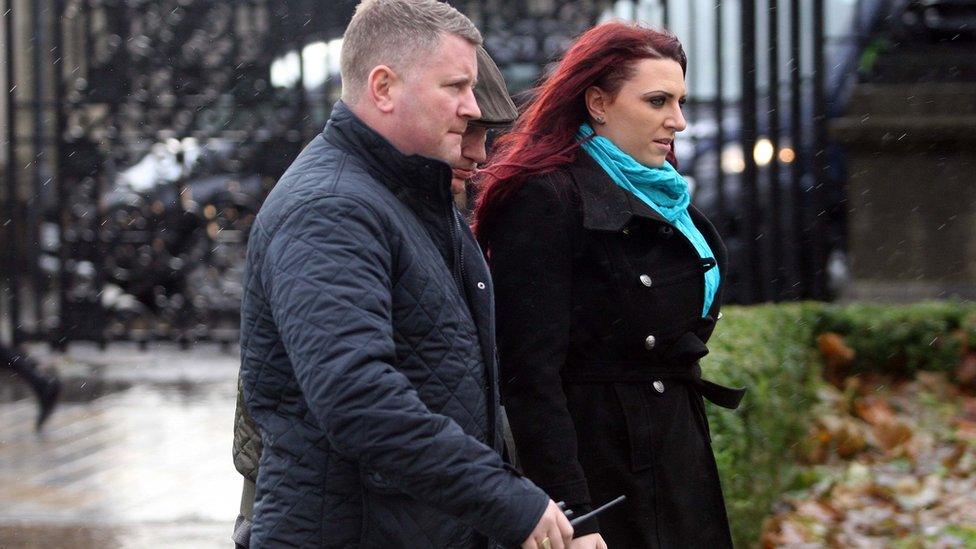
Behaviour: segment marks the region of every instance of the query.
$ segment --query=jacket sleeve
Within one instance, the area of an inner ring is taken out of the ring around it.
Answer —
[[[569,182],[545,177],[526,181],[490,226],[490,261],[496,293],[497,323],[502,385],[501,392],[515,440],[520,462],[526,474],[556,501],[565,501],[578,515],[591,509],[591,500],[578,455],[576,430],[568,409],[561,379],[561,371],[566,361],[570,337],[572,302],[572,237],[579,224],[578,211],[573,204]],[[576,527],[577,536],[598,531],[598,523],[594,520]]]
[[[261,438],[256,425],[250,416],[244,403],[240,380],[239,379],[234,423],[233,460],[236,468],[241,475],[252,482],[256,482],[259,461],[261,453]]]
[[[393,367],[395,356],[392,310],[392,286],[396,237],[369,206],[352,198],[331,196],[307,203],[291,214],[276,231],[266,252],[262,278],[276,325],[313,419],[320,425],[333,448],[404,493],[465,522],[493,539],[518,546],[536,525],[549,500],[539,488],[505,468],[499,454],[467,434],[451,418],[430,412],[405,376]]]

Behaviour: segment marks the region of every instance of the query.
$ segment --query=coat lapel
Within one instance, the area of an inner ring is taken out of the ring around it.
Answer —
[[[648,219],[661,223],[668,223],[664,218],[628,191],[615,184],[601,167],[584,151],[580,150],[578,159],[569,170],[579,190],[583,215],[583,225],[586,229],[609,232],[618,232],[625,228],[632,218],[636,217]]]
[[[573,164],[569,171],[579,189],[584,229],[607,232],[621,232],[635,217],[663,224],[671,225],[666,219],[630,192],[615,184],[601,167],[585,151],[580,150],[577,160]],[[716,229],[706,217],[693,205],[689,205],[689,213],[693,222],[708,242],[720,270],[721,282],[708,314],[712,319],[716,318],[721,306],[721,299],[727,276],[727,251]]]

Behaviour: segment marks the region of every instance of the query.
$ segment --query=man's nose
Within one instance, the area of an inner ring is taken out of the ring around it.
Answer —
[[[482,164],[487,160],[486,141],[483,137],[479,139],[475,139],[463,152],[463,155],[468,159],[478,164]]]
[[[468,88],[462,97],[458,112],[460,117],[470,120],[475,120],[480,119],[482,114],[478,106],[473,92],[473,88]]]

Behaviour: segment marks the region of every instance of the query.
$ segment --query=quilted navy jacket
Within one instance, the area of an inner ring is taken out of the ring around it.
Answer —
[[[245,404],[261,433],[263,446],[257,480],[251,547],[483,547],[495,542],[508,546],[521,544],[542,515],[549,497],[502,462],[490,275],[476,243],[451,203],[449,166],[420,156],[405,157],[339,102],[325,130],[307,146],[271,192],[252,227],[244,278],[245,296],[242,305],[242,386]]]

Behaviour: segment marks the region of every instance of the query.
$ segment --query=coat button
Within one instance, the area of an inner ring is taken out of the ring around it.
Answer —
[[[486,287],[485,283],[479,281],[477,284],[478,289],[484,290]]]
[[[647,287],[651,287],[652,285],[652,280],[650,276],[646,274],[642,274],[639,278],[642,284]]]
[[[656,337],[653,335],[649,335],[645,338],[644,345],[647,350],[651,350],[655,347],[656,343]]]
[[[371,478],[374,482],[378,484],[382,484],[384,480],[381,474],[377,472],[375,472],[371,474]]]
[[[654,389],[659,393],[663,393],[665,389],[665,387],[662,381],[658,380],[659,381],[654,381],[652,385],[653,385]]]
[[[660,234],[665,237],[670,237],[673,235],[673,231],[672,227],[666,225],[659,227],[659,234]]]

